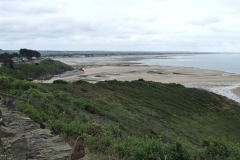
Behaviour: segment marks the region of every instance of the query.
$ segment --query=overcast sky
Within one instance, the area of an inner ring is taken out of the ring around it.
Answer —
[[[13,49],[26,48],[46,50],[108,50],[155,51],[240,51],[240,0],[0,0],[0,49]]]

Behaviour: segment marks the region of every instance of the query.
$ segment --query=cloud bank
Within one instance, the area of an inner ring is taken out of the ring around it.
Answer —
[[[39,0],[0,0],[0,48],[5,49],[11,49],[28,48],[46,50],[103,50],[160,51],[240,51],[240,21],[237,20],[240,18],[240,1],[236,0],[157,0],[122,0],[120,1],[112,0]]]

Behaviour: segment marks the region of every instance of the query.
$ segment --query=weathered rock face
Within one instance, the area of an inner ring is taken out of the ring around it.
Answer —
[[[0,108],[0,125],[3,125],[3,123],[2,120],[3,122],[2,116],[2,112]]]
[[[14,101],[12,100],[8,100],[10,101],[7,101],[6,105],[9,110],[16,110],[16,105]]]
[[[4,126],[0,126],[0,137],[6,137],[4,138],[9,137],[14,137],[16,134],[16,130],[9,128],[8,128]]]
[[[12,158],[13,160],[17,160],[22,159],[22,160],[27,159],[27,155],[29,148],[28,149],[28,144],[27,140],[24,136],[22,137],[18,137],[12,141],[11,146]]]
[[[0,117],[5,125],[0,125],[0,140],[2,144],[3,149],[8,153],[9,153],[8,158],[10,160],[68,160],[71,158],[72,148],[59,137],[60,136],[55,136],[51,134],[50,130],[46,129],[40,129],[39,125],[34,122],[23,114],[15,110],[15,107],[11,105],[10,108],[6,106],[6,107],[0,105],[0,111],[1,109]]]
[[[80,159],[85,157],[85,156],[84,141],[82,137],[78,137],[76,141],[72,152],[71,159],[72,160],[80,160]]]

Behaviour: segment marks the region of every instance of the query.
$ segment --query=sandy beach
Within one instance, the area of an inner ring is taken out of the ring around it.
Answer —
[[[240,87],[236,88],[232,90],[233,92],[234,93],[239,96],[240,96]]]
[[[152,58],[158,55],[145,56],[143,55],[136,56],[130,55],[132,56],[118,56],[96,57],[77,57],[59,58],[55,58],[55,59],[71,65],[75,66],[76,68],[80,66],[83,68],[83,71],[77,69],[73,71],[58,75],[47,81],[41,81],[44,83],[51,83],[55,80],[60,79],[72,82],[78,80],[85,80],[90,82],[95,83],[99,81],[111,80],[128,81],[136,80],[141,78],[147,81],[152,81],[166,83],[177,83],[182,84],[187,87],[192,87],[205,89],[230,98],[236,101],[240,102],[240,74],[229,73],[221,71],[186,67],[159,66],[149,66],[143,65],[136,63],[136,60],[147,58]]]

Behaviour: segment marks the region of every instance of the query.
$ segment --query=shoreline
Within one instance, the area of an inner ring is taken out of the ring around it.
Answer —
[[[136,64],[136,59],[152,58],[155,56],[145,56],[142,55],[138,56],[125,56],[103,57],[81,57],[77,59],[75,58],[58,58],[54,59],[69,64],[74,61],[78,63],[78,65],[74,64],[75,68],[83,67],[83,71],[77,69],[73,71],[63,73],[63,74],[54,76],[52,79],[44,81],[36,81],[42,83],[51,83],[55,80],[60,79],[71,82],[79,80],[84,80],[89,82],[94,83],[101,81],[109,80],[130,81],[134,80],[143,79],[147,81],[152,81],[166,83],[176,83],[181,84],[187,87],[204,89],[227,97],[236,101],[240,103],[240,74],[230,73],[222,71],[196,68],[190,67],[157,66],[157,65],[151,66]]]

